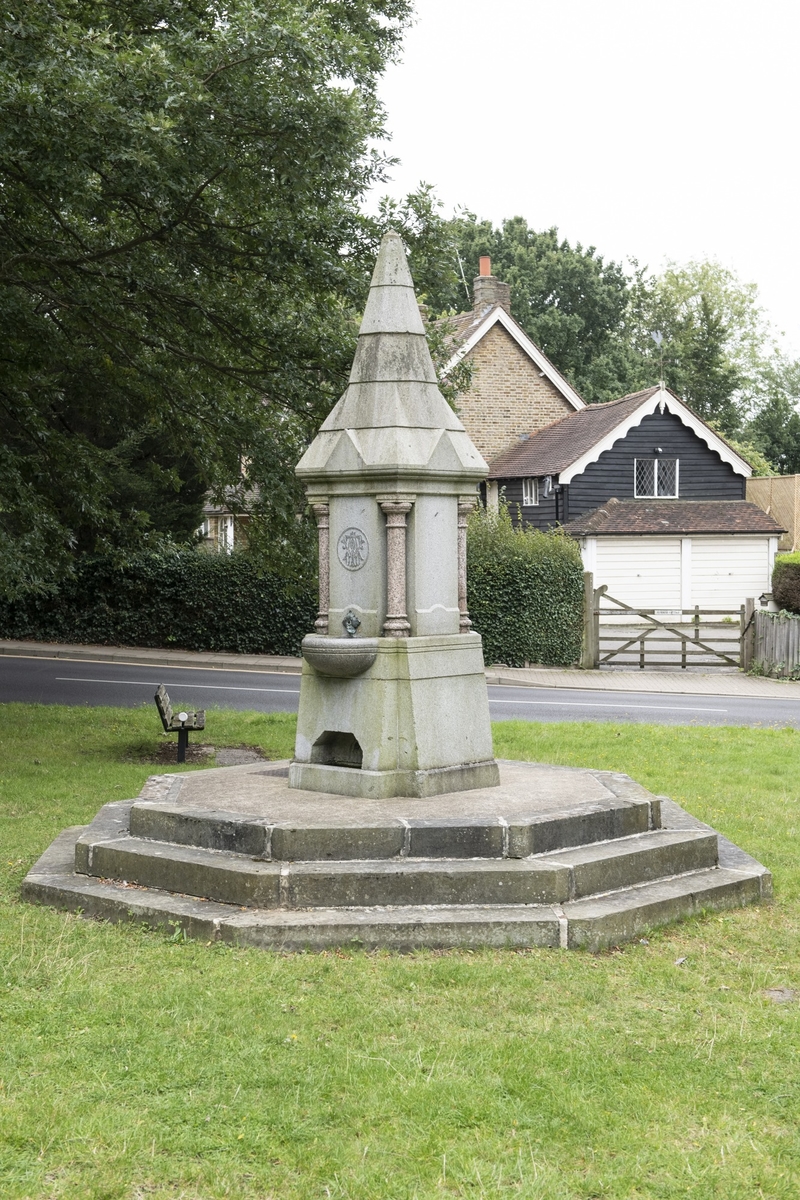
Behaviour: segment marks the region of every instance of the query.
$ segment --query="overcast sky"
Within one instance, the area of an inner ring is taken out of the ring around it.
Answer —
[[[668,260],[714,257],[759,287],[763,305],[795,354],[800,352],[800,206],[798,202],[800,2],[783,0],[525,0],[417,0],[417,23],[406,36],[403,61],[388,71],[381,89],[392,137],[389,150],[401,160],[386,191],[402,196],[423,180],[434,185],[449,214],[459,204],[495,222],[520,213],[537,230],[556,225],[569,240],[596,246],[605,257],[621,260],[631,256],[657,270]]]

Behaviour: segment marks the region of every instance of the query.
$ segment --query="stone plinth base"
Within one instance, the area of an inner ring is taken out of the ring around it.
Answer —
[[[313,763],[292,763],[289,770],[289,787],[344,796],[372,799],[388,799],[394,797],[433,797],[448,793],[497,786],[500,781],[498,764],[494,759],[480,763],[471,763],[425,771],[373,771]]]
[[[294,762],[289,776],[289,787],[356,797],[427,796],[495,785],[499,780],[493,754],[481,639],[477,633],[423,637],[369,639],[377,648],[374,663],[354,681],[325,674],[304,661]]]
[[[362,799],[288,788],[289,763],[226,768],[151,778],[138,799],[107,804],[89,827],[64,831],[22,883],[24,899],[115,921],[132,920],[183,929],[191,937],[286,950],[353,944],[368,947],[532,946],[597,949],[632,939],[651,927],[701,912],[770,899],[772,877],[761,865],[663,797],[655,797],[623,774],[501,762],[499,786],[448,793],[435,798]]]

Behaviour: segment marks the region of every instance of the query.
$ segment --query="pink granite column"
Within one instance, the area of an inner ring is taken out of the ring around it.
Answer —
[[[459,620],[459,633],[468,633],[472,627],[472,623],[469,617],[467,603],[467,528],[469,516],[475,505],[476,501],[470,497],[460,497],[458,504],[458,598],[460,619]]]
[[[411,628],[406,611],[406,517],[412,506],[409,501],[380,501],[380,506],[386,517],[387,543],[387,616],[383,626],[383,635],[387,637],[409,637]]]
[[[320,634],[328,634],[330,591],[329,530],[329,505],[325,503],[313,503],[311,507],[317,523],[318,533],[319,557],[318,575],[319,583],[319,610],[315,623],[315,630]]]

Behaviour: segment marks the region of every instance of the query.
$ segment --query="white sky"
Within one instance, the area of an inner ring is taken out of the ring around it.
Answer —
[[[632,256],[655,271],[669,258],[714,257],[760,287],[761,301],[792,351],[800,354],[800,261],[797,184],[800,143],[800,2],[794,0],[464,0],[417,0],[417,24],[407,33],[402,63],[388,71],[381,90],[393,139],[387,148],[401,160],[384,192],[402,196],[423,180],[434,185],[448,215],[458,204],[496,222],[519,213],[537,230],[556,224],[563,235],[618,261]]]

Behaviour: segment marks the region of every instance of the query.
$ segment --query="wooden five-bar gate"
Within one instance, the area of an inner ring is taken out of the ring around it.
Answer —
[[[581,665],[592,670],[607,666],[644,668],[658,666],[713,668],[718,667],[749,669],[752,661],[754,601],[749,600],[737,609],[708,609],[697,606],[684,609],[637,608],[609,595],[606,585],[594,589],[591,573],[586,574],[584,637]]]

